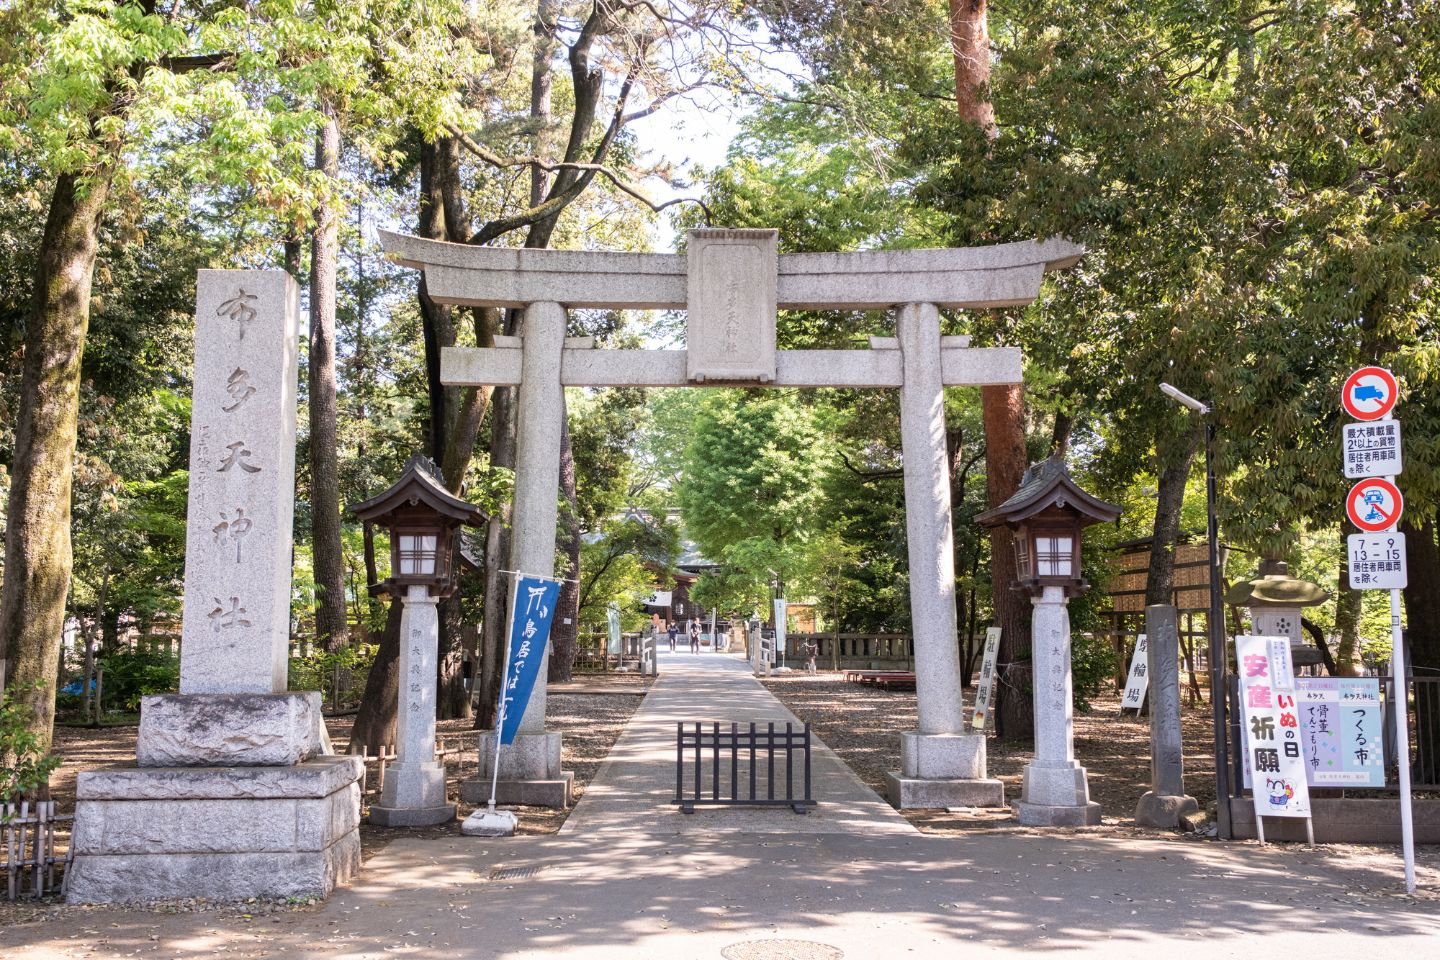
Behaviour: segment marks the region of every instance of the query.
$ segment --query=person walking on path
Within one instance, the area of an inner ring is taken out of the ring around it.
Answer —
[[[818,644],[811,640],[804,644],[803,651],[807,659],[806,669],[808,674],[814,674],[817,672],[816,659],[818,652]]]
[[[690,643],[692,655],[700,653],[700,633],[698,623],[692,622],[690,628]]]
[[[669,648],[672,653],[676,651],[677,632],[678,633],[676,624],[672,622],[668,626],[667,630],[669,642]]]

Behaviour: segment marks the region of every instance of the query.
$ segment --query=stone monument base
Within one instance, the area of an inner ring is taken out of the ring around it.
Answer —
[[[455,804],[447,803],[445,771],[442,765],[432,760],[424,762],[407,762],[403,757],[387,770],[384,785],[380,799],[371,805],[368,819],[371,824],[389,827],[411,827],[435,825],[453,820],[457,809]]]
[[[367,819],[372,824],[385,827],[412,827],[437,825],[454,820],[457,812],[457,804],[445,804],[437,806],[420,808],[406,807],[388,807],[373,803],[370,807]]]
[[[1149,791],[1142,795],[1137,805],[1134,818],[1137,825],[1166,829],[1179,829],[1181,825],[1181,818],[1199,814],[1199,805],[1195,798],[1187,795],[1165,795]]]
[[[333,752],[323,723],[320,693],[312,691],[269,694],[165,694],[143,696],[137,742],[137,767],[183,767],[290,766]]]
[[[495,785],[497,804],[508,805],[541,806],[556,809],[565,809],[572,803],[574,774],[570,771],[562,771],[562,775],[557,779],[512,780],[500,779]],[[478,805],[488,804],[491,790],[491,779],[484,777],[460,782],[460,797],[467,803]]]
[[[1053,805],[1029,803],[1022,800],[1012,805],[1020,824],[1026,826],[1067,827],[1095,826],[1101,824],[1101,805],[1092,801],[1087,801],[1080,805]]]
[[[500,747],[499,779],[496,788],[496,803],[512,805],[529,805],[563,809],[571,805],[573,773],[561,769],[561,733],[555,731],[540,733],[518,733],[513,744]],[[460,796],[465,802],[478,805],[488,803],[494,771],[495,731],[481,731],[479,741],[479,774],[473,779],[460,783]]]
[[[1085,768],[1073,760],[1045,766],[1039,761],[1033,761],[1025,767],[1020,801],[1013,805],[1020,823],[1027,826],[1081,826],[1098,825],[1101,821],[1101,806],[1089,800],[1087,778]]]
[[[886,798],[896,809],[929,809],[955,807],[1001,807],[1005,805],[1003,783],[995,779],[926,779],[908,778],[897,772],[886,772],[887,785]]]
[[[955,807],[991,807],[1004,805],[1004,791],[1002,782],[986,777],[986,743],[983,735],[963,734],[928,734],[912,731],[901,734],[901,772],[887,774],[887,799],[899,809]]]
[[[156,898],[324,897],[360,867],[359,785],[363,764],[359,757],[323,756],[295,766],[124,768],[83,772],[78,776],[73,862],[68,876],[67,898],[70,903],[97,903]]]

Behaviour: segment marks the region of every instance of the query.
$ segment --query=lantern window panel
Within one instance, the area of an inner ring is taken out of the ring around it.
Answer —
[[[1074,577],[1074,540],[1072,536],[1040,535],[1035,538],[1036,554],[1036,572],[1039,577]]]
[[[1022,536],[1015,538],[1016,562],[1019,579],[1026,579],[1032,576],[1032,570],[1028,539]]]
[[[431,535],[401,534],[399,538],[399,575],[404,576],[434,576],[436,568],[437,536]]]

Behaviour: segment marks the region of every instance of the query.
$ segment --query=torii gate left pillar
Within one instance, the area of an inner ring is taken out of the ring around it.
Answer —
[[[1022,242],[981,248],[777,256],[776,230],[691,230],[685,255],[621,254],[470,247],[381,232],[387,251],[399,262],[425,270],[428,294],[439,303],[524,308],[521,334],[487,349],[449,348],[442,353],[442,382],[455,385],[519,386],[516,477],[511,565],[527,573],[554,575],[563,387],[668,387],[705,386],[899,388],[919,729],[901,734],[901,770],[889,775],[891,801],[900,807],[999,806],[1004,804],[1002,783],[986,776],[985,738],[964,730],[954,596],[953,539],[943,387],[1021,383],[1021,356],[1017,348],[969,348],[968,338],[940,336],[938,308],[990,308],[1023,305],[1037,297],[1044,271],[1072,265],[1083,251],[1066,241]],[[545,686],[543,669],[515,741],[501,756],[499,802],[560,806],[569,802],[570,775],[560,769],[560,733],[545,730]],[[687,350],[596,350],[587,338],[566,339],[566,309],[687,309]],[[871,337],[868,350],[777,351],[774,320],[779,309],[895,310],[896,338]],[[480,737],[480,778],[462,786],[462,797],[475,803],[489,797],[492,737]]]

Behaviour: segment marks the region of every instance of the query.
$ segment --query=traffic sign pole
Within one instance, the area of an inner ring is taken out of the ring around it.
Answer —
[[[1401,798],[1400,804],[1405,884],[1407,893],[1414,893],[1416,889],[1410,765],[1410,744],[1408,730],[1408,697],[1401,617],[1400,589],[1390,589],[1390,604],[1392,643],[1392,667],[1395,678],[1396,697],[1394,705],[1396,741],[1399,746],[1399,783]]]
[[[1353,424],[1344,429],[1346,452],[1342,452],[1347,475],[1363,476],[1383,464],[1400,470],[1399,426],[1392,413],[1398,398],[1398,385],[1391,371],[1370,365],[1353,371],[1341,388],[1341,406],[1356,421],[1388,424],[1382,435],[1360,430]],[[1403,861],[1406,892],[1413,894],[1416,890],[1408,717],[1408,686],[1403,634],[1401,624],[1401,592],[1391,578],[1389,587],[1391,622],[1393,694],[1391,700],[1398,756]],[[1403,509],[1403,497],[1395,482],[1395,474],[1356,482],[1346,499],[1346,512],[1357,529],[1371,534],[1385,532],[1400,536],[1398,528]],[[1353,436],[1363,448],[1352,465],[1348,451]],[[1399,575],[1403,576],[1407,560],[1401,539]],[[1391,574],[1397,572],[1386,565],[1360,570],[1364,576],[1372,569]],[[1370,438],[1374,438],[1376,450],[1370,450]],[[1347,566],[1357,563],[1352,556],[1347,559]]]
[[[1398,746],[1401,825],[1402,829],[1402,851],[1406,892],[1413,894],[1416,889],[1413,818],[1411,790],[1410,745],[1408,726],[1408,685],[1403,633],[1401,623],[1401,590],[1392,587],[1389,591],[1392,641],[1392,669],[1396,694],[1394,706],[1396,742]],[[1399,511],[1389,530],[1398,532]],[[1392,421],[1392,416],[1387,412],[1381,422]],[[1393,485],[1395,476],[1384,478]]]

